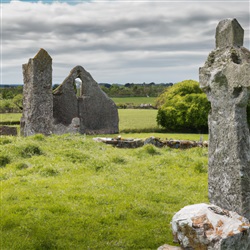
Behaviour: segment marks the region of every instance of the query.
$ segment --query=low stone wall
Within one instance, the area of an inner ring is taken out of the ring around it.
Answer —
[[[163,147],[167,147],[179,149],[186,149],[196,147],[208,147],[208,142],[206,141],[200,141],[180,140],[171,140],[173,139],[167,140],[163,140],[159,138],[154,137],[150,137],[144,140],[140,139],[124,139],[119,136],[115,138],[94,138],[95,141],[100,142],[101,142],[112,145],[116,147],[123,148],[137,148],[147,144],[151,144],[155,146],[160,148]]]
[[[0,135],[7,135],[16,136],[17,134],[17,128],[15,127],[4,126],[0,126]]]

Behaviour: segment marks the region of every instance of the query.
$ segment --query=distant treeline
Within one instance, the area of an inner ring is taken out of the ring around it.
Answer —
[[[126,83],[125,85],[115,84],[102,83],[98,85],[101,87],[101,88],[108,96],[113,97],[143,97],[147,96],[152,97],[156,97],[160,95],[166,88],[173,85],[173,83],[166,83],[156,84],[152,82],[148,84],[144,83]]]
[[[149,83],[126,83],[125,85],[117,84],[99,83],[99,85],[104,92],[110,97],[156,97],[163,93],[166,88],[173,85],[173,83],[166,83],[156,84],[153,82]],[[23,85],[16,84],[12,85],[2,84],[0,87],[0,113],[13,113],[22,112]],[[53,90],[60,85],[58,84],[53,84]]]
[[[123,85],[114,83],[115,84],[103,83],[98,83],[101,88],[108,96],[113,97],[147,97],[145,96],[155,97],[159,96],[166,88],[173,85],[173,83],[161,83],[157,84],[153,82],[149,83],[127,83]],[[1,99],[11,99],[18,94],[22,94],[23,86],[23,85],[16,84],[10,85],[6,84],[2,84],[1,86],[0,84],[0,95]],[[53,89],[57,88],[60,84],[53,84]]]
[[[0,84],[0,89],[7,88],[11,88],[22,87],[22,85],[18,84]]]
[[[24,93],[23,92],[23,86],[21,85],[7,85],[1,84],[0,87],[0,99],[11,99],[15,97],[16,95]]]

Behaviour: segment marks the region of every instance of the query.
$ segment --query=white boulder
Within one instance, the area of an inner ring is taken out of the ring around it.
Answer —
[[[226,210],[214,205],[203,204],[198,204],[187,206],[182,209],[173,216],[171,224],[175,241],[179,243],[183,249],[196,250],[200,249],[215,250],[250,250],[250,225],[248,220],[234,212]]]

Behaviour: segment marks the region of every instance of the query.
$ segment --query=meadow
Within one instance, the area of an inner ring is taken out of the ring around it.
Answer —
[[[160,137],[164,139],[168,138],[169,139],[192,140],[200,140],[201,136],[204,140],[208,140],[208,135],[192,134],[167,133],[166,133],[157,125],[156,118],[157,114],[157,110],[151,109],[118,109],[119,115],[119,126],[120,134],[125,138],[131,137],[134,138],[146,138],[150,136]],[[19,124],[21,116],[21,113],[11,114],[6,113],[4,114],[0,114],[0,125],[6,124],[7,125],[15,124]]]
[[[157,125],[156,121],[157,111],[158,110],[150,109],[151,110],[144,109],[140,110],[136,109],[118,109],[119,117],[119,129],[121,133],[134,132],[152,132],[161,130]],[[20,123],[21,115],[20,113],[12,114],[4,113],[6,114],[0,114],[0,124],[9,125],[17,125]]]
[[[207,148],[195,148],[184,150],[165,148],[157,148],[151,144],[135,149],[121,149],[93,141],[93,136],[64,134],[60,136],[54,135],[47,137],[40,134],[24,138],[20,137],[0,136],[0,143],[1,218],[0,225],[1,229],[0,250],[67,249],[100,249],[109,250],[118,249],[139,250],[156,249],[165,243],[172,244],[173,239],[170,224],[172,217],[178,210],[187,205],[203,202],[208,202],[207,191]],[[195,134],[166,134],[158,131],[155,119],[157,110],[119,110],[121,135],[124,138],[146,138],[150,136],[165,138],[199,140],[201,135]],[[12,121],[20,119],[20,114],[11,116]],[[9,121],[10,117],[4,114],[0,118]],[[98,135],[115,137],[116,135]],[[208,135],[203,135],[205,141]]]
[[[0,125],[17,125],[20,123],[21,115],[23,114],[19,113],[1,113],[0,116]]]
[[[120,104],[131,104],[135,105],[146,104],[150,104],[154,105],[156,100],[156,97],[120,97],[114,98],[116,97],[112,98],[111,98],[117,105]]]
[[[0,137],[1,191],[1,249],[109,249],[155,249],[165,243],[172,243],[170,224],[171,219],[175,212],[186,205],[208,201],[207,194],[207,148],[195,148],[187,150],[176,150],[168,148],[159,149],[150,144],[138,149],[119,149],[105,144],[94,142],[91,136],[68,135],[45,137],[41,135],[37,135],[26,138],[18,137]]]

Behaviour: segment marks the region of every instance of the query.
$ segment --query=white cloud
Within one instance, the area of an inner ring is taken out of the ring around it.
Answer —
[[[198,65],[202,66],[208,53],[213,49],[215,28],[219,20],[235,16],[245,30],[245,46],[249,48],[249,1],[227,1],[216,2],[201,1],[103,1],[79,2],[70,5],[66,3],[55,2],[48,4],[40,2],[34,3],[14,1],[2,5],[2,56],[3,76],[2,83],[18,83],[22,82],[21,64],[26,62],[37,53],[40,47],[46,49],[53,58],[53,66],[54,82],[61,82],[75,65],[79,64],[88,70],[98,82],[147,82],[151,81],[158,82],[175,82],[190,78],[198,80]]]

